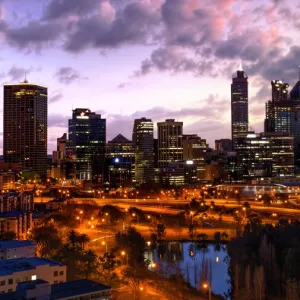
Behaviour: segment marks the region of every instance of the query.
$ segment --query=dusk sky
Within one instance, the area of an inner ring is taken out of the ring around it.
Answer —
[[[249,75],[249,103],[250,125],[257,131],[263,130],[265,103],[270,97],[270,79],[281,79],[293,85],[297,82],[300,62],[300,2],[295,0],[272,0],[266,1],[244,0],[53,0],[0,0],[1,10],[0,30],[1,34],[0,73],[2,83],[23,81],[26,69],[29,82],[48,86],[49,108],[48,154],[56,147],[56,138],[67,132],[68,119],[73,108],[85,107],[102,114],[107,120],[107,141],[120,133],[131,139],[133,120],[140,117],[152,118],[155,123],[171,117],[184,122],[184,133],[196,133],[214,146],[214,139],[230,138],[230,78],[242,60],[244,71]]]

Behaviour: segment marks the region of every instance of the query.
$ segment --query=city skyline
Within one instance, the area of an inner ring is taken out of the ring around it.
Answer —
[[[1,73],[2,83],[23,81],[26,71],[29,82],[47,86],[49,91],[49,131],[48,154],[56,148],[56,138],[67,132],[67,121],[75,107],[87,107],[107,118],[107,142],[120,133],[130,139],[134,119],[144,117],[152,119],[154,123],[170,118],[184,122],[184,134],[196,133],[212,146],[215,139],[230,138],[230,83],[232,74],[236,71],[240,60],[249,78],[249,124],[258,132],[263,131],[264,110],[265,102],[271,99],[270,80],[281,79],[293,86],[297,82],[300,53],[296,31],[298,27],[297,12],[291,9],[297,1],[270,1],[264,5],[257,1],[218,1],[219,9],[207,1],[128,1],[61,1],[64,5],[59,7],[57,0],[41,2],[30,0],[31,5],[26,5],[19,0],[9,1],[2,1],[1,28],[2,38]],[[92,25],[93,32],[87,38],[83,33]],[[117,28],[127,28],[127,36]],[[254,24],[250,30],[246,25],[250,23]],[[136,23],[130,23],[133,15]],[[2,139],[0,147],[2,153]]]

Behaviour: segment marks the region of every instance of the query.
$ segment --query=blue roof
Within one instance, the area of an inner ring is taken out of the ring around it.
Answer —
[[[91,280],[84,279],[78,280],[62,283],[55,284],[51,285],[51,295],[49,295],[51,300],[55,300],[65,298],[80,296],[91,293],[95,293],[104,291],[111,290],[111,287],[102,284]],[[0,297],[1,300],[21,300],[25,299],[17,292],[22,290],[26,291],[27,290],[34,289],[37,285],[47,283],[46,281],[40,280],[35,281],[19,283],[17,287],[17,291],[9,293],[1,294]]]
[[[5,260],[0,260],[0,276],[4,276],[11,275],[14,273],[23,271],[28,270],[34,270],[36,267],[44,265],[55,266],[64,266],[64,265],[56,261],[50,260],[50,259],[35,257],[31,257],[27,258],[20,258]]]
[[[61,298],[77,296],[86,294],[91,293],[99,292],[112,289],[110,287],[102,284],[91,280],[85,279],[81,279],[63,283],[59,283],[51,285],[51,299],[55,300],[56,299],[61,299]]]
[[[14,217],[18,217],[25,214],[25,212],[20,211],[16,210],[15,211],[5,212],[1,212],[0,214],[0,218],[3,217],[1,218]]]
[[[36,243],[34,241],[26,240],[10,240],[6,241],[0,241],[0,249],[4,249],[19,248],[31,246],[36,246]]]

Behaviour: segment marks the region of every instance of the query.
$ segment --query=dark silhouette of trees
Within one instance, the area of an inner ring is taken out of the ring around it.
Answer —
[[[17,237],[15,232],[11,231],[7,231],[5,232],[1,232],[0,235],[0,240],[4,241],[9,240],[15,240]]]
[[[158,241],[161,241],[166,235],[166,228],[164,224],[160,223],[161,224],[157,224],[157,235]]]

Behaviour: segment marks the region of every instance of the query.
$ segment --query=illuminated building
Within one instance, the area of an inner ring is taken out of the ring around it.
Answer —
[[[179,162],[172,163],[168,165],[168,167],[160,169],[160,184],[165,187],[178,186],[182,186],[186,184],[195,184],[197,181],[197,172],[196,163],[195,165],[193,161],[177,161]]]
[[[290,99],[288,99],[288,84],[282,82],[278,80],[271,81],[272,89],[272,101],[268,101],[266,104],[265,132],[276,132],[278,133],[283,132],[290,135],[294,137],[294,156],[295,160],[296,172],[299,172],[300,162],[300,114],[299,116],[300,108],[300,98],[297,98],[297,88],[298,82],[294,87],[290,95]]]
[[[135,153],[134,149],[133,142],[124,137],[124,136],[120,134],[106,144],[105,170],[105,181],[107,186],[108,184],[109,189],[116,189],[120,187],[129,186],[132,182],[134,174],[134,165]]]
[[[70,150],[71,146],[71,141],[67,138],[67,134],[65,132],[62,137],[58,138],[57,139],[57,147],[56,151],[53,151],[52,158],[51,178],[72,179],[75,178],[75,172],[76,174],[75,167],[76,169],[75,160],[72,154],[72,150]]]
[[[164,121],[166,122],[161,122],[157,123],[158,129],[158,166],[160,169],[167,168],[171,164],[183,160],[183,122],[177,122],[173,119],[168,119]]]
[[[192,161],[195,165],[197,172],[196,176],[197,180],[201,180],[204,179],[205,169],[205,157],[208,147],[208,145],[205,139],[201,139],[197,134],[194,134],[190,135],[183,135],[183,160],[186,161]]]
[[[248,131],[248,78],[247,74],[243,70],[241,64],[240,64],[239,68],[232,78],[231,91],[231,116],[232,134],[232,138],[233,148],[235,148],[235,143],[236,139],[245,136]]]
[[[71,145],[72,154],[76,156],[76,178],[82,180],[94,180],[103,181],[105,152],[106,136],[106,120],[101,118],[101,115],[84,108],[78,108],[73,111],[72,119],[69,119],[69,138]]]
[[[22,171],[26,171],[36,173],[44,178],[47,173],[47,88],[36,84],[31,84],[25,79],[24,82],[17,84],[8,84],[4,85],[4,120],[3,143],[4,161],[8,163],[20,163],[22,167]]]
[[[249,132],[246,137],[240,138],[237,141],[236,146],[238,169],[242,178],[246,179],[258,177],[276,177],[277,179],[294,176],[294,142],[292,137],[284,133],[266,133],[256,134],[253,132]]]
[[[152,182],[154,181],[154,152],[153,127],[153,123],[151,119],[142,118],[134,120],[133,137],[133,142],[135,149],[135,179],[138,184],[142,184]]]

